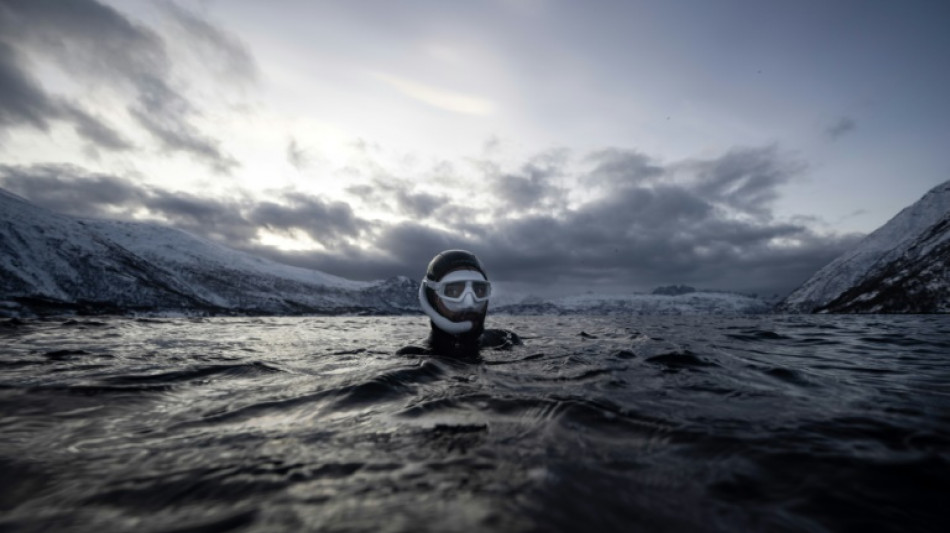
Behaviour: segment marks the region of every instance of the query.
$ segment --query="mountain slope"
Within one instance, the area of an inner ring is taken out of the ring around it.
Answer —
[[[721,315],[756,314],[768,312],[772,305],[758,298],[738,294],[721,292],[694,291],[689,293],[676,295],[631,293],[625,294],[589,294],[561,297],[548,300],[537,297],[528,297],[519,302],[506,303],[492,307],[493,312],[522,315],[578,314],[593,315],[692,315],[696,314]]]
[[[880,228],[869,235],[854,248],[831,262],[785,299],[780,306],[781,310],[795,312],[946,312],[948,308],[947,292],[949,287],[947,246],[950,239],[950,180],[934,188],[914,204],[906,208]]]
[[[849,289],[828,303],[816,309],[817,312],[847,313],[950,313],[950,215],[923,236],[900,258],[877,269],[857,285]]]
[[[150,224],[73,218],[41,208],[0,189],[0,300],[8,313],[27,312],[42,314],[59,312],[118,313],[141,311],[156,312],[258,313],[271,314],[361,311],[388,312],[414,306],[414,284],[399,278],[382,283],[355,282],[317,271],[288,266],[227,248],[175,229]]]

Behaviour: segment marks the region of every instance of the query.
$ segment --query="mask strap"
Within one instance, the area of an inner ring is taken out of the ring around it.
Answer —
[[[470,331],[473,327],[472,321],[453,322],[440,314],[432,307],[425,295],[425,282],[420,283],[419,294],[419,299],[422,309],[426,315],[428,315],[435,325],[440,329],[450,334],[456,335]]]

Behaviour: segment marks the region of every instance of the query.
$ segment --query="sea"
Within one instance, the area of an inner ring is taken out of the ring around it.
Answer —
[[[281,531],[362,532],[784,531],[793,532],[950,531],[950,316],[491,316],[487,327],[514,330],[524,343],[467,361],[435,356],[396,356],[394,352],[427,336],[428,322],[422,317],[103,318],[15,319],[0,321],[0,531],[264,532]]]

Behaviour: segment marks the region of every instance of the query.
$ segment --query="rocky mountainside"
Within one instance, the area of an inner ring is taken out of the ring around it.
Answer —
[[[856,246],[824,267],[780,304],[779,309],[790,312],[895,313],[937,313],[950,312],[950,180],[934,188],[914,204],[906,208],[883,226],[869,235]]]
[[[41,208],[0,189],[0,315],[40,315],[66,313],[87,313],[91,314],[144,312],[151,313],[176,312],[211,314],[389,313],[417,310],[416,283],[404,277],[377,282],[355,282],[313,270],[291,267],[218,245],[182,231],[152,224],[73,218]]]

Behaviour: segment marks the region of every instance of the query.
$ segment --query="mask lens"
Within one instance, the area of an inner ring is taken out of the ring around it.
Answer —
[[[490,287],[489,283],[485,282],[477,281],[472,281],[472,288],[476,298],[482,299],[487,297],[490,291]]]
[[[463,293],[465,289],[466,282],[462,281],[458,282],[452,282],[448,283],[443,286],[443,295],[448,298],[451,298],[455,299],[460,297]]]

